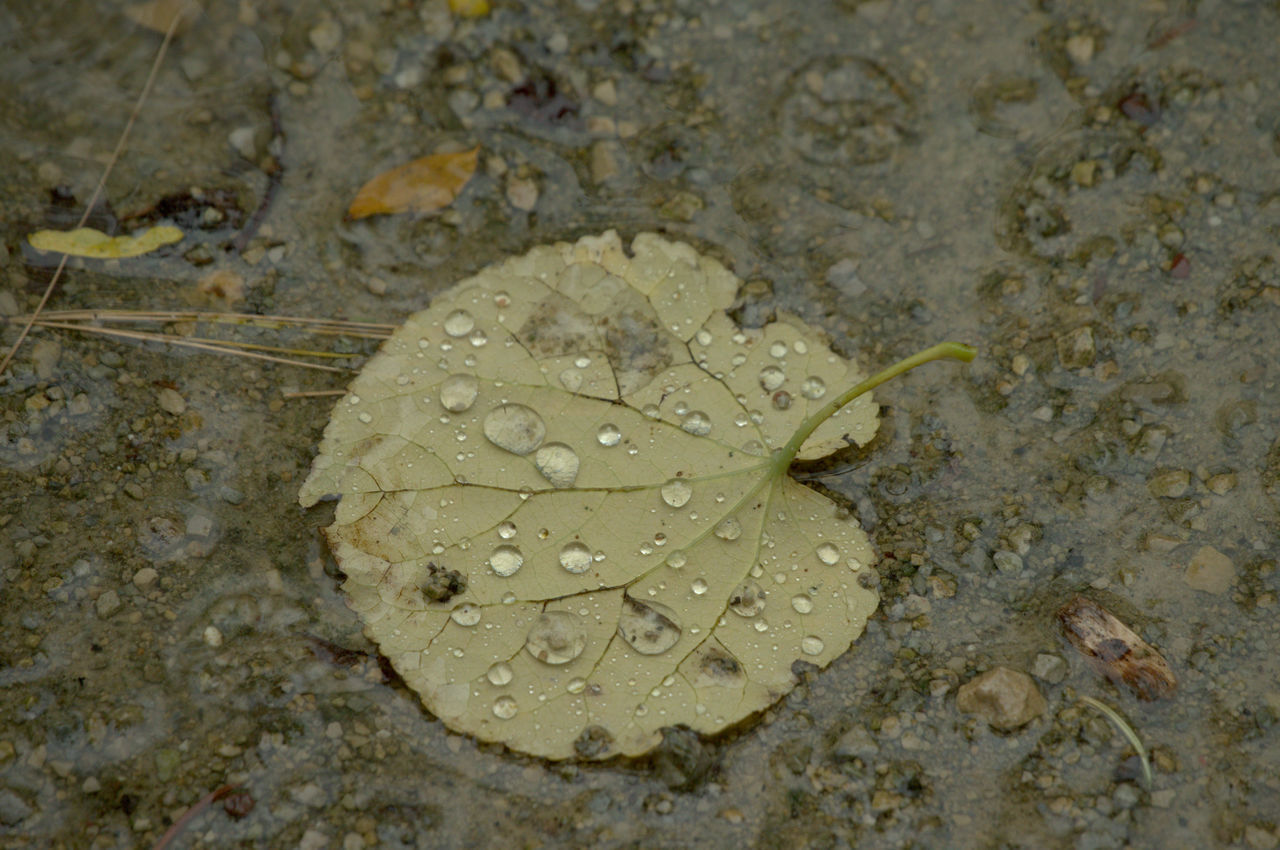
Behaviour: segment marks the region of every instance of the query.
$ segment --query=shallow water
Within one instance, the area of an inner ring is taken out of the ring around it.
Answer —
[[[0,383],[0,648],[0,846],[147,847],[207,791],[235,782],[257,803],[241,820],[216,805],[189,823],[178,846],[742,846],[1275,847],[1280,841],[1276,547],[1280,464],[1275,358],[1280,345],[1278,81],[1263,69],[1280,33],[1276,9],[1230,1],[1182,7],[987,3],[570,2],[505,5],[478,22],[452,19],[446,5],[215,4],[174,43],[105,192],[114,217],[136,227],[163,198],[190,232],[181,249],[134,261],[72,264],[50,308],[224,308],[196,283],[214,268],[238,273],[247,285],[237,310],[398,322],[455,280],[510,253],[604,229],[664,231],[720,258],[747,282],[738,316],[752,324],[788,309],[830,332],[837,347],[876,367],[944,338],[974,343],[982,353],[972,366],[935,365],[881,388],[882,437],[813,481],[853,507],[881,551],[882,608],[854,649],[736,734],[704,742],[680,739],[644,763],[555,766],[451,734],[382,668],[343,599],[318,531],[330,517],[295,503],[331,402],[284,398],[285,391],[339,389],[340,377],[47,330],[34,334]],[[32,229],[73,224],[117,140],[160,41],[105,2],[0,11],[4,311],[31,309],[51,273],[22,244]],[[1096,598],[1165,654],[1180,682],[1173,697],[1148,704],[1097,675],[1059,635],[1054,612],[1076,592]],[[449,145],[481,147],[478,175],[444,214],[341,221],[350,196],[371,174]],[[996,665],[1040,672],[1047,713],[1014,732],[998,733],[955,707],[958,686]],[[1126,741],[1077,697],[1097,697],[1125,714],[1154,755],[1154,787],[1143,790]],[[265,219],[241,254],[226,248],[269,194]],[[1204,546],[1224,556],[1208,581],[1186,570]]]

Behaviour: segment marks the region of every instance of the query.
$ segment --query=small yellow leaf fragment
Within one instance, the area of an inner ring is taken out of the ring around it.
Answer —
[[[479,146],[463,152],[437,154],[417,159],[406,164],[379,174],[362,186],[348,208],[347,218],[354,221],[371,215],[407,212],[434,212],[451,204],[474,174],[477,165]]]
[[[111,237],[100,231],[90,228],[80,228],[70,231],[41,230],[29,235],[28,242],[39,251],[64,253],[73,256],[100,259],[127,258],[149,253],[163,246],[181,241],[185,235],[180,229],[170,226],[156,226],[136,235]]]
[[[449,5],[450,9],[456,16],[461,17],[475,18],[487,16],[490,11],[490,6],[487,0],[449,0]]]

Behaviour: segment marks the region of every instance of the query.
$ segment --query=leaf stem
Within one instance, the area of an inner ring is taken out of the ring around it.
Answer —
[[[784,468],[792,462],[809,436],[824,422],[850,402],[891,379],[920,365],[940,359],[954,359],[969,363],[976,355],[976,348],[956,342],[944,342],[930,347],[899,361],[858,384],[832,400],[804,422],[777,456],[777,463]]]

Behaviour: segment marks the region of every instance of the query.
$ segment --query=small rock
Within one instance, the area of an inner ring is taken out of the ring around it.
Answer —
[[[122,606],[118,593],[114,590],[107,590],[100,595],[95,602],[96,611],[99,617],[105,619],[110,617],[118,611]]]
[[[1017,553],[1006,550],[999,550],[992,555],[992,560],[997,569],[1002,572],[1018,572],[1022,570],[1024,565],[1023,559]]]
[[[1049,653],[1039,653],[1036,657],[1031,672],[1034,677],[1050,684],[1057,684],[1065,680],[1069,669],[1067,662],[1060,655]]]
[[[1190,471],[1183,469],[1159,471],[1150,478],[1147,485],[1150,493],[1159,498],[1180,498],[1188,492],[1190,481]]]
[[[252,160],[256,158],[255,133],[255,128],[251,126],[242,126],[230,131],[228,138],[229,143],[234,150],[246,159]]]
[[[513,177],[507,182],[506,194],[508,202],[515,208],[524,211],[532,211],[536,205],[539,197],[538,186],[534,180],[520,177]]]
[[[141,590],[146,590],[153,586],[158,579],[158,573],[153,567],[143,567],[136,572],[132,579],[133,583]]]
[[[329,845],[329,837],[323,832],[314,828],[308,828],[304,833],[298,843],[298,850],[322,850]]]
[[[162,410],[175,415],[179,415],[186,411],[186,403],[182,396],[175,390],[168,388],[162,388],[157,395],[157,401]]]
[[[32,347],[31,357],[36,375],[40,380],[48,380],[52,378],[61,354],[61,346],[56,340],[48,339],[41,339],[36,341]]]
[[[1193,556],[1184,574],[1184,582],[1193,589],[1213,594],[1222,594],[1228,591],[1235,576],[1235,569],[1232,560],[1211,546],[1203,546]]]
[[[11,827],[17,825],[34,813],[30,806],[20,797],[11,790],[0,790],[0,824]]]
[[[1211,476],[1206,481],[1206,486],[1210,491],[1216,495],[1224,495],[1236,487],[1238,483],[1238,475],[1234,472],[1229,472]]]
[[[846,295],[855,297],[864,294],[868,287],[859,277],[857,273],[857,264],[852,258],[844,258],[827,268],[826,275],[826,282]]]
[[[1096,357],[1096,346],[1092,327],[1085,325],[1057,338],[1056,344],[1059,360],[1062,366],[1068,369],[1084,368],[1092,365]]]
[[[1077,34],[1067,38],[1064,46],[1067,54],[1073,62],[1080,65],[1089,63],[1093,57],[1095,50],[1095,43],[1093,37],[1085,34]]]
[[[593,182],[599,184],[611,179],[619,174],[620,170],[618,162],[618,145],[611,141],[598,141],[591,146],[590,153],[590,168]]]
[[[847,761],[858,759],[868,761],[877,755],[879,751],[879,747],[870,733],[864,726],[857,725],[846,732],[839,738],[833,750],[833,754],[836,760]]]
[[[617,105],[618,99],[615,83],[611,80],[604,80],[593,87],[592,92],[592,96],[603,105],[611,107]]]
[[[1260,824],[1250,824],[1245,828],[1244,837],[1245,845],[1253,850],[1275,850],[1280,844],[1280,835],[1274,830]]]
[[[977,716],[998,730],[1008,731],[1021,727],[1046,711],[1047,704],[1034,682],[1026,673],[1003,667],[997,667],[978,676],[961,687],[957,694],[957,706],[960,711]]]

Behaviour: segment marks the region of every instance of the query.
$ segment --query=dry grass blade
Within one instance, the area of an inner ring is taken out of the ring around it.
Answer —
[[[1132,727],[1119,713],[1103,702],[1087,696],[1080,696],[1080,701],[1103,714],[1122,734],[1134,749],[1140,760],[1143,773],[1144,787],[1149,790],[1152,786],[1153,778],[1148,755],[1136,732]]]
[[[17,317],[16,321],[25,321],[32,326],[89,333],[118,338],[162,343],[332,372],[346,372],[350,369],[311,363],[297,358],[343,359],[351,355],[338,352],[284,347],[247,342],[127,329],[101,325],[105,322],[132,324],[153,322],[197,324],[201,322],[247,327],[279,329],[292,327],[307,333],[335,336],[339,335],[364,339],[385,339],[393,326],[378,323],[282,316],[235,313],[205,313],[189,311],[69,310],[47,312],[38,316]]]

